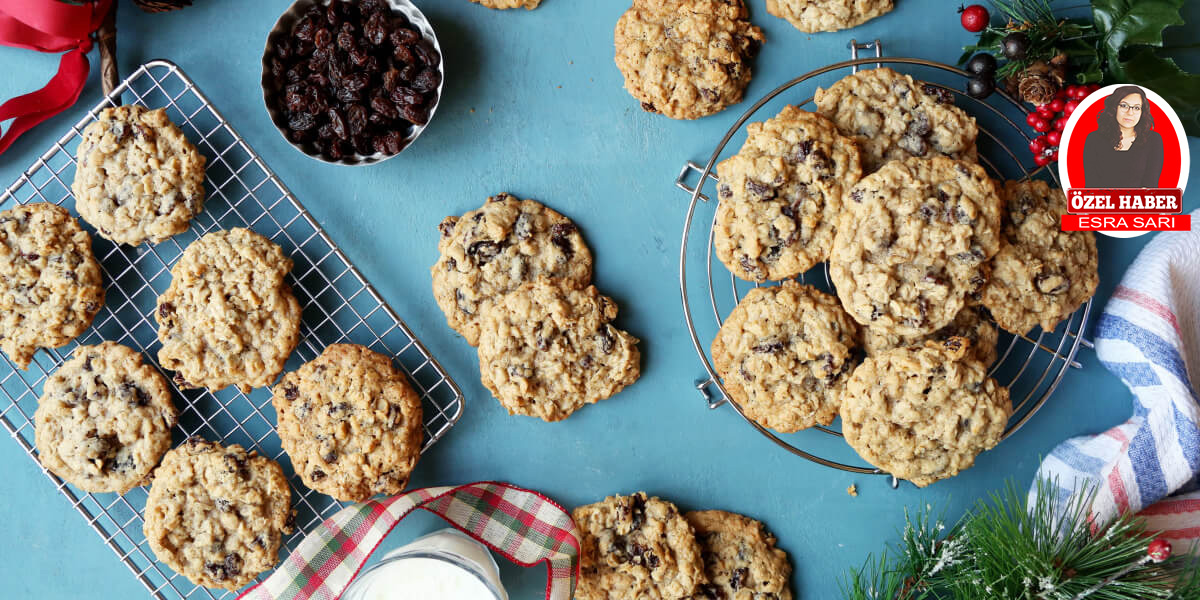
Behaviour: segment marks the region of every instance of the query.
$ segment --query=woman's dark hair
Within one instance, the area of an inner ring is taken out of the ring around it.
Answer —
[[[1135,133],[1139,138],[1144,133],[1153,129],[1154,124],[1146,94],[1139,86],[1129,85],[1118,88],[1104,100],[1104,108],[1097,117],[1098,132],[1101,140],[1106,140],[1115,148],[1120,148],[1121,136],[1120,126],[1117,120],[1118,105],[1127,95],[1136,94],[1141,97],[1141,108],[1140,119],[1135,127]]]

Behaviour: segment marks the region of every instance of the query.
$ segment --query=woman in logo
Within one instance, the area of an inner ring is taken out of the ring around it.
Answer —
[[[1097,130],[1089,134],[1084,142],[1083,153],[1085,188],[1157,188],[1163,165],[1163,142],[1161,136],[1153,130],[1154,124],[1145,93],[1139,86],[1121,86],[1104,100],[1104,109],[1097,118]]]

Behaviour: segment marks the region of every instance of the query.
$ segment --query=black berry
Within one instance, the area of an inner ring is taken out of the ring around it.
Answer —
[[[973,56],[965,65],[965,70],[969,73],[976,75],[992,75],[996,70],[998,66],[996,58],[992,55],[987,53],[980,53]]]
[[[969,96],[978,99],[984,99],[991,95],[995,89],[995,84],[993,79],[989,76],[972,76],[968,81],[966,90]]]
[[[1002,41],[1002,47],[1004,55],[1009,59],[1018,60],[1024,59],[1027,53],[1030,42],[1029,38],[1024,32],[1015,32],[1006,36]]]

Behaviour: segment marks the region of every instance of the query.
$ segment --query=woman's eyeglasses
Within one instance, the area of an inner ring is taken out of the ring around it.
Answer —
[[[1140,113],[1142,107],[1139,105],[1132,105],[1121,102],[1118,106],[1119,109],[1129,112]]]

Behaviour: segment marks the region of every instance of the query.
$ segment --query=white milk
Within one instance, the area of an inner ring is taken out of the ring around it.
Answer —
[[[453,529],[445,529],[423,537],[389,553],[378,563],[360,574],[346,591],[342,600],[422,600],[434,598],[441,600],[509,600],[500,582],[496,563],[487,549],[467,536]]]

